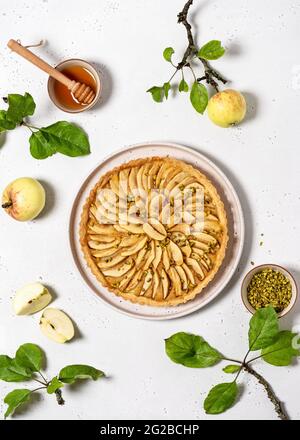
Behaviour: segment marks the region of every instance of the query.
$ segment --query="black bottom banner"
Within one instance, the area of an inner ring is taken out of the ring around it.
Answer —
[[[70,438],[84,438],[84,440],[99,440],[110,437],[129,439],[154,437],[163,436],[163,437],[196,438],[205,434],[217,434],[224,435],[236,432],[240,424],[242,429],[251,424],[251,430],[256,423],[259,428],[268,428],[270,434],[274,433],[278,434],[287,435],[287,430],[294,428],[293,424],[298,422],[288,422],[278,423],[275,421],[243,421],[239,420],[221,421],[216,420],[206,421],[130,421],[126,420],[104,421],[100,421],[92,420],[88,421],[68,420],[50,420],[26,421],[8,420],[0,422],[0,431],[1,439],[5,439],[4,435],[19,434],[26,438],[41,440],[41,433],[51,433],[56,438],[61,438],[64,433]]]

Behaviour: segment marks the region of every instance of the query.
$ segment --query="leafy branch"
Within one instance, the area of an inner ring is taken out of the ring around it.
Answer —
[[[179,92],[189,92],[189,87],[184,76],[184,71],[187,69],[191,71],[194,80],[191,88],[190,97],[191,102],[196,111],[203,114],[208,104],[208,93],[207,89],[202,82],[205,82],[212,87],[217,93],[219,90],[219,82],[226,84],[227,80],[211,66],[209,61],[218,59],[224,55],[225,51],[219,40],[211,40],[199,49],[195,43],[191,25],[188,20],[188,16],[189,10],[193,3],[193,0],[188,0],[184,6],[181,12],[178,13],[178,23],[183,25],[186,29],[188,44],[181,60],[176,65],[172,60],[172,56],[175,52],[172,47],[167,47],[163,52],[163,58],[175,68],[175,70],[170,79],[161,86],[154,86],[146,91],[150,92],[155,102],[162,102],[164,98],[168,99],[169,91],[171,87],[171,82],[178,72],[181,71],[181,80],[178,86]],[[193,63],[198,61],[202,65],[203,71],[202,75],[198,79],[193,67]]]
[[[106,375],[103,372],[93,367],[86,365],[69,365],[60,370],[60,372],[50,380],[47,380],[41,371],[44,361],[44,355],[41,349],[36,345],[31,343],[27,343],[20,346],[17,351],[14,358],[4,355],[0,355],[0,380],[8,382],[20,382],[32,380],[41,385],[31,390],[26,388],[13,390],[5,396],[4,401],[8,406],[5,414],[5,418],[13,414],[16,409],[21,405],[29,401],[34,393],[41,390],[45,390],[49,394],[55,394],[58,405],[64,405],[65,402],[63,398],[61,388],[68,384],[73,384],[76,380],[85,379],[91,379],[96,380]]]
[[[90,153],[90,147],[87,135],[81,128],[71,123],[64,121],[59,121],[49,126],[45,127],[39,128],[30,124],[25,118],[34,114],[36,105],[32,97],[28,92],[23,95],[17,94],[9,94],[7,98],[3,98],[4,102],[8,104],[8,110],[0,110],[0,133],[9,130],[13,130],[18,126],[23,126],[29,129],[31,133],[29,140],[31,155],[36,159],[44,159],[56,153],[60,153],[72,157],[85,155]]]
[[[270,364],[276,366],[286,366],[291,365],[293,358],[300,355],[299,348],[295,346],[294,342],[297,335],[287,330],[279,331],[278,316],[273,307],[266,307],[258,310],[253,316],[250,321],[248,336],[249,344],[249,348],[243,360],[242,361],[228,358],[212,347],[200,336],[182,332],[177,333],[165,340],[165,345],[166,353],[173,362],[192,368],[202,368],[212,366],[223,360],[234,363],[227,365],[222,370],[228,374],[236,374],[233,381],[219,384],[213,387],[208,394],[204,402],[204,408],[207,414],[218,414],[227,410],[236,402],[239,391],[238,380],[243,371],[255,377],[264,388],[270,401],[271,401],[277,414],[280,419],[285,420],[289,419],[283,404],[276,395],[273,389],[267,380],[249,365],[256,360],[261,359]],[[253,358],[249,359],[250,353],[259,350],[260,354]]]

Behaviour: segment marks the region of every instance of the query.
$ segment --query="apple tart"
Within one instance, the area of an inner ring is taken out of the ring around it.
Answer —
[[[202,291],[215,276],[223,261],[228,240],[227,221],[224,206],[216,189],[206,176],[192,166],[182,161],[166,157],[150,157],[131,161],[111,170],[101,177],[90,193],[83,208],[80,226],[80,241],[87,264],[100,283],[113,293],[135,303],[153,306],[174,306],[191,300]]]

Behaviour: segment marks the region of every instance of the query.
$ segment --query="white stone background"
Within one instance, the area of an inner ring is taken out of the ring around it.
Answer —
[[[299,175],[299,125],[300,73],[299,36],[300,4],[295,0],[226,0],[195,1],[190,15],[200,44],[214,38],[222,40],[227,49],[226,56],[213,64],[232,81],[231,86],[245,93],[248,103],[248,117],[240,127],[225,130],[212,125],[207,117],[193,111],[187,96],[172,97],[163,104],[155,104],[144,90],[169,78],[171,68],[162,58],[162,50],[171,44],[180,57],[186,46],[185,30],[176,23],[176,15],[185,1],[135,0],[122,1],[110,0],[44,0],[0,0],[0,94],[30,92],[36,100],[37,109],[32,121],[43,126],[63,118],[80,124],[89,134],[92,151],[90,156],[73,159],[58,155],[43,161],[36,161],[29,155],[26,128],[20,128],[0,140],[0,190],[15,178],[26,175],[41,179],[47,190],[48,201],[46,213],[31,223],[15,223],[3,211],[0,215],[0,353],[13,354],[18,345],[30,341],[38,344],[47,352],[47,375],[55,374],[62,366],[72,363],[86,363],[99,367],[109,375],[109,379],[64,390],[66,406],[58,407],[54,398],[46,395],[17,415],[17,419],[253,419],[275,419],[274,409],[256,380],[242,375],[243,387],[239,403],[221,416],[206,416],[201,404],[211,386],[228,379],[219,366],[202,370],[184,368],[171,362],[164,353],[164,339],[179,330],[199,333],[228,356],[241,357],[247,348],[247,327],[250,316],[240,301],[240,287],[243,276],[251,267],[250,263],[273,262],[287,266],[300,282],[299,223],[300,212]],[[197,313],[177,320],[161,322],[142,321],[124,316],[108,308],[92,294],[82,280],[73,263],[68,242],[68,222],[72,202],[83,179],[107,154],[127,145],[150,140],[174,141],[197,148],[218,164],[231,180],[241,199],[246,219],[246,239],[244,253],[237,273],[218,299]],[[96,109],[79,115],[62,114],[48,99],[45,75],[6,49],[8,38],[20,38],[24,45],[46,39],[48,45],[35,51],[53,64],[71,57],[80,57],[97,64],[104,73],[105,88],[103,100]],[[38,316],[17,317],[12,313],[11,300],[16,288],[38,279],[50,287],[56,296],[53,306],[64,309],[77,324],[80,336],[69,344],[59,345],[46,339],[38,329]],[[285,403],[291,417],[299,420],[299,367],[277,368],[258,362],[257,369],[264,373]],[[280,321],[283,328],[300,325],[299,301],[294,313]],[[1,382],[0,388],[1,399],[14,385]],[[1,415],[5,406],[1,403]]]

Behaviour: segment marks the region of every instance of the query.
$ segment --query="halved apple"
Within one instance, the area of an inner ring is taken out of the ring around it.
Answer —
[[[48,289],[40,283],[36,282],[27,285],[21,288],[17,291],[13,300],[13,306],[14,310],[17,315],[27,315],[35,313],[45,308],[51,301],[52,297]]]
[[[74,328],[73,324],[71,320],[65,313],[58,309],[54,308],[47,308],[43,313],[40,320],[40,326],[41,330],[45,336],[54,341],[58,343],[64,343],[70,340],[74,337]]]

